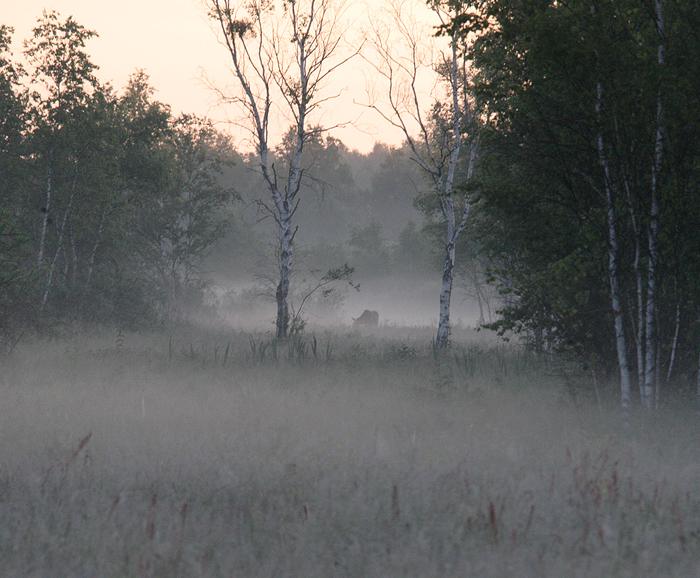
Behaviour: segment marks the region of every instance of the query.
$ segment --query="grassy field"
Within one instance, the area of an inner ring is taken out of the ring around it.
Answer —
[[[99,334],[24,344],[3,365],[0,390],[0,575],[11,577],[258,577],[515,576],[519,577],[700,576],[700,448],[696,415],[681,408],[654,418],[635,418],[626,430],[615,411],[596,404],[590,382],[565,368],[482,334],[457,330],[454,350],[446,360],[433,356],[429,331],[392,328],[368,336],[346,331],[316,334],[277,348],[265,335],[231,334],[219,329],[182,331],[163,335]]]

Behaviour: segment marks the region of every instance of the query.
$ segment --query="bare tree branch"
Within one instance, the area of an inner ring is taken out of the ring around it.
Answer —
[[[302,162],[304,144],[319,132],[317,128],[308,129],[309,116],[338,95],[322,96],[323,84],[334,72],[360,53],[361,47],[345,55],[340,54],[343,37],[340,31],[339,15],[342,11],[342,0],[251,0],[241,3],[230,0],[207,0],[212,18],[218,22],[240,91],[239,95],[231,97],[217,91],[224,100],[240,107],[246,115],[247,132],[253,137],[260,170],[271,197],[271,204],[260,200],[257,207],[274,218],[277,226],[279,279],[277,285],[277,336],[284,339],[288,336],[290,317],[288,299],[295,239],[298,227],[292,223],[300,204],[299,195],[304,177]],[[270,154],[269,132],[271,110],[276,98],[293,118],[293,146],[287,162],[287,174],[282,186]]]

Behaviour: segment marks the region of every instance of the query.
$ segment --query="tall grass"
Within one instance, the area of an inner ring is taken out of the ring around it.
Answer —
[[[700,448],[692,414],[678,410],[651,420],[643,416],[623,432],[616,410],[591,404],[585,395],[573,396],[564,378],[580,380],[576,388],[585,390],[585,376],[571,376],[530,352],[465,333],[445,359],[433,358],[428,332],[414,336],[398,330],[391,334],[317,333],[303,337],[295,344],[274,342],[268,335],[208,331],[159,335],[98,335],[26,345],[5,362],[0,389],[0,574],[8,576],[305,576],[694,576],[700,574]]]

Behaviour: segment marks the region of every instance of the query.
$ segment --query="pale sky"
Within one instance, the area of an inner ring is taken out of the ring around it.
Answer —
[[[207,18],[204,0],[18,0],[4,0],[0,22],[15,27],[14,48],[16,57],[21,52],[21,41],[29,36],[36,19],[44,9],[58,10],[64,18],[71,15],[81,24],[98,32],[99,38],[93,39],[88,48],[94,62],[100,66],[98,77],[121,89],[134,69],[142,68],[150,75],[158,99],[172,106],[175,112],[190,112],[210,117],[231,133],[239,146],[244,147],[243,134],[227,121],[240,119],[240,112],[231,106],[225,107],[218,104],[217,97],[204,79],[223,89],[233,90],[232,76],[228,67],[228,53],[218,42],[213,23]],[[369,66],[359,57],[338,72],[329,84],[327,92],[342,93],[340,98],[329,103],[312,121],[326,126],[352,122],[352,126],[337,129],[333,133],[350,147],[367,152],[378,141],[396,145],[402,141],[401,133],[379,118],[375,113],[356,103],[368,102],[367,87],[373,85],[377,95],[383,94]],[[366,13],[371,12],[373,20],[380,14],[387,0],[350,1],[347,10],[348,25],[346,39],[349,43],[358,42],[367,26]],[[424,0],[407,0],[423,23],[419,36],[428,41],[432,35]],[[280,133],[289,125],[282,117],[279,123]],[[430,83],[426,80],[426,93]]]

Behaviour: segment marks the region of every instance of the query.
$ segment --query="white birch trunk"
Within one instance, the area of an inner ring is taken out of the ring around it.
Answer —
[[[655,360],[655,378],[654,401],[654,408],[658,409],[660,405],[661,379],[660,380],[661,364],[661,348],[659,340],[657,339],[656,359]],[[658,327],[658,317],[656,321]]]
[[[289,336],[290,315],[289,302],[290,280],[293,263],[293,244],[295,233],[293,226],[293,216],[298,202],[297,198],[301,187],[303,150],[306,134],[305,126],[306,122],[308,79],[307,73],[305,40],[303,37],[297,40],[299,53],[298,59],[300,86],[295,148],[290,163],[287,184],[283,196],[277,190],[274,199],[277,207],[280,243],[279,268],[279,280],[276,293],[277,309],[276,329],[278,338],[285,339]]]
[[[461,152],[463,115],[459,87],[457,38],[454,32],[451,41],[451,66],[450,79],[452,102],[452,120],[453,142],[444,183],[444,190],[442,191],[441,206],[446,222],[446,238],[439,306],[439,320],[436,338],[436,344],[438,348],[446,348],[449,343],[451,297],[453,282],[457,240],[466,223],[468,215],[468,200],[465,199],[465,207],[463,219],[457,227],[456,220],[453,193],[455,175]]]
[[[634,267],[636,286],[636,294],[637,316],[636,339],[637,377],[640,397],[641,400],[643,396],[643,388],[645,372],[644,341],[644,303],[643,280],[640,264],[641,249],[639,236],[635,234],[635,254]]]
[[[470,213],[469,199],[465,197],[463,209],[459,211],[455,208],[454,185],[457,170],[460,165],[467,129],[474,129],[476,124],[469,100],[468,66],[465,52],[460,53],[460,34],[455,22],[468,13],[474,3],[435,3],[431,8],[445,29],[450,29],[450,53],[443,62],[449,70],[449,94],[451,101],[449,128],[441,127],[442,133],[436,136],[424,117],[422,94],[417,90],[419,71],[423,65],[416,49],[422,43],[414,35],[412,27],[402,20],[402,2],[392,3],[393,17],[400,36],[409,48],[408,64],[392,53],[394,43],[390,32],[374,29],[376,37],[375,45],[381,64],[373,66],[388,84],[388,113],[374,103],[366,105],[377,112],[395,128],[401,131],[412,154],[412,158],[430,180],[444,220],[443,263],[439,302],[438,326],[435,341],[436,349],[444,349],[449,345],[451,301],[457,242],[468,221]],[[478,147],[478,138],[472,134],[471,154],[468,163],[466,180],[470,181],[474,168]],[[403,83],[396,80],[405,74],[407,78],[408,95],[399,86]],[[418,136],[412,135],[409,127],[417,124]]]
[[[329,98],[319,98],[318,92],[328,76],[360,51],[348,57],[338,59],[336,55],[342,36],[338,31],[339,25],[330,0],[314,0],[304,7],[293,1],[281,3],[294,47],[295,63],[287,62],[287,31],[281,34],[276,25],[268,20],[274,5],[262,0],[239,2],[232,0],[207,0],[213,16],[218,22],[232,61],[233,71],[239,82],[243,95],[235,100],[244,108],[251,124],[262,174],[272,198],[272,205],[261,200],[258,205],[276,220],[279,249],[278,261],[279,275],[276,291],[277,312],[276,333],[278,338],[287,338],[290,328],[290,313],[289,298],[295,234],[294,216],[299,204],[299,194],[302,178],[302,157],[305,141],[309,136],[306,130],[307,116]],[[270,165],[268,133],[273,85],[277,87],[295,121],[295,147],[290,159],[286,187],[280,186],[274,164]]]
[[[63,253],[63,275],[64,283],[68,283],[70,268],[70,264],[69,253],[67,247],[67,243],[66,236],[70,238],[70,226],[68,229],[68,235],[64,234],[63,237],[64,237],[61,245],[61,249]]]
[[[60,229],[55,252],[47,276],[47,280],[40,307],[40,311],[43,311],[48,301],[49,296],[53,283],[56,265],[60,252],[63,248],[67,267],[68,263],[68,254],[64,246],[64,239],[68,220],[71,214],[76,193],[78,177],[78,167],[76,163],[74,170],[72,183],[70,191],[69,201],[63,217]]]
[[[73,198],[72,194],[63,217],[56,248],[53,258],[50,265],[46,283],[40,306],[40,311],[44,310],[47,304],[52,287],[55,270],[59,254],[63,247],[63,241],[66,224],[72,210]]]
[[[631,399],[631,381],[627,353],[627,343],[625,331],[619,280],[619,248],[616,227],[616,216],[610,172],[601,128],[599,128],[596,142],[599,160],[603,173],[604,186],[606,197],[606,201],[608,232],[608,275],[610,287],[611,305],[613,315],[616,347],[620,380],[620,397],[623,414],[628,415]],[[602,83],[598,81],[597,85],[596,114],[600,123],[603,103],[603,88]]]
[[[44,260],[45,248],[48,225],[50,218],[50,214],[53,189],[53,151],[50,149],[48,156],[48,161],[46,181],[44,214],[42,222],[37,260],[37,264],[41,266]]]
[[[85,289],[89,290],[92,280],[97,252],[101,243],[104,227],[104,223],[107,209],[106,208],[102,211],[99,223],[95,242],[90,253],[85,284]]]
[[[70,230],[71,262],[71,291],[77,291],[77,285],[79,265],[79,258],[77,246],[73,228],[73,223],[71,219],[70,226]]]
[[[635,334],[636,366],[637,370],[637,383],[640,399],[641,401],[644,396],[645,358],[644,350],[645,324],[644,281],[641,266],[641,232],[636,214],[633,206],[631,189],[627,175],[623,173],[623,180],[627,197],[628,208],[634,235],[634,255],[633,268],[635,277],[636,299],[637,317],[636,315]]]
[[[276,330],[277,338],[284,339],[288,337],[289,331],[289,299],[290,279],[292,267],[293,247],[293,234],[291,226],[291,216],[288,207],[288,203],[284,202],[285,206],[281,212],[279,219],[280,223],[279,227],[280,243],[279,266],[279,279],[276,293],[277,309]]]
[[[440,296],[439,323],[436,338],[436,344],[438,348],[446,348],[449,342],[450,328],[450,310],[454,268],[456,252],[455,253],[454,230],[454,213],[451,224],[448,219],[447,230],[447,241],[444,254],[442,280]]]
[[[624,412],[629,411],[631,396],[631,381],[627,353],[627,345],[621,300],[618,273],[618,261],[619,251],[615,226],[615,212],[610,189],[608,187],[607,196],[608,230],[609,253],[608,258],[608,272],[611,295],[611,303],[614,320],[615,337],[620,379],[620,392],[621,406]]]
[[[652,410],[655,385],[656,367],[656,326],[655,319],[656,297],[656,265],[658,257],[658,239],[659,211],[658,200],[654,183],[652,187],[652,198],[649,231],[648,235],[649,255],[648,261],[646,315],[645,368],[644,382],[642,396],[642,406]],[[657,180],[654,175],[653,180]]]
[[[656,272],[658,260],[658,245],[659,215],[660,211],[658,193],[658,183],[662,165],[664,148],[663,135],[663,106],[661,96],[661,88],[657,94],[655,147],[652,168],[650,218],[648,237],[648,264],[646,318],[646,350],[645,373],[642,404],[645,408],[652,409],[653,405],[656,380],[656,357],[657,341],[655,317],[656,303]],[[657,29],[659,40],[657,61],[660,69],[665,65],[665,49],[664,38],[665,32],[662,0],[655,0],[655,10]]]
[[[680,301],[679,301],[676,308],[675,325],[674,334],[672,342],[672,346],[670,356],[668,370],[666,376],[666,380],[667,384],[671,380],[675,363],[678,341],[680,328],[681,318],[681,312]]]

